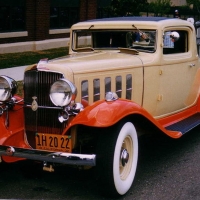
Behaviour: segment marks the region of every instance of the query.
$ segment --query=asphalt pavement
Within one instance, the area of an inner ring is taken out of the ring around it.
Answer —
[[[5,75],[10,77],[17,81],[19,81],[23,80],[24,71],[27,66],[21,66],[17,67],[3,69],[0,69],[0,75]]]
[[[95,168],[85,170],[81,170],[78,168],[62,165],[55,166],[55,172],[42,171],[42,163],[29,161],[24,161],[13,163],[0,163],[0,199],[15,199],[26,200],[24,199],[51,200],[55,199],[58,200],[200,200],[200,161],[199,157],[200,147],[200,127],[197,127],[193,130],[192,130],[179,139],[173,139],[161,134],[157,134],[143,135],[139,140],[139,157],[137,170],[135,179],[132,186],[126,195],[116,198],[110,198],[100,193],[96,178]]]

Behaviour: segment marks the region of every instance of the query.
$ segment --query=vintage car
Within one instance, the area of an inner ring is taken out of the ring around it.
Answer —
[[[144,134],[148,134],[156,130],[161,134],[165,134],[170,137],[176,139],[181,137],[190,130],[200,124],[200,101],[199,97],[200,87],[200,63],[198,55],[196,40],[196,30],[193,24],[185,20],[159,17],[120,17],[114,18],[96,19],[78,23],[72,26],[70,36],[69,55],[52,60],[42,59],[36,64],[27,67],[24,73],[23,88],[23,98],[16,95],[17,82],[6,74],[0,75],[0,149],[1,161],[9,163],[27,159],[39,161],[43,163],[44,170],[53,171],[57,164],[73,165],[84,168],[95,167],[100,188],[110,195],[123,195],[131,188],[136,172],[138,156],[138,137]]]

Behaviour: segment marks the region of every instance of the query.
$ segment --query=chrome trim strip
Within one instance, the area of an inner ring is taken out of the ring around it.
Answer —
[[[72,165],[76,165],[95,166],[96,164],[96,155],[94,154],[78,154],[70,153],[56,152],[37,150],[20,148],[16,147],[6,146],[0,145],[0,155],[3,156],[7,156],[23,158],[29,159],[31,160],[44,161],[52,163],[58,163]]]
[[[42,106],[38,106],[38,108],[52,109],[62,110],[62,107],[54,107]],[[31,109],[32,105],[26,104],[25,104],[24,107],[30,107]]]

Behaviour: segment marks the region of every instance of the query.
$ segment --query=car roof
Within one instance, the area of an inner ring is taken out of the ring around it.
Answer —
[[[105,18],[95,19],[84,21],[87,22],[92,22],[107,21],[155,21],[153,22],[159,21],[173,19],[175,18],[161,17],[147,17],[133,16],[129,16],[127,17],[119,17]]]
[[[79,22],[78,23],[73,25],[72,29],[98,29],[106,29],[111,28],[109,29],[126,28],[131,28],[133,24],[137,26],[139,28],[149,28],[156,29],[160,28],[161,29],[165,27],[174,26],[178,26],[176,25],[183,26],[193,26],[191,23],[186,21],[186,20],[174,18],[162,17],[149,17],[131,16],[127,16],[125,17],[115,17],[109,18],[93,19],[85,21]]]

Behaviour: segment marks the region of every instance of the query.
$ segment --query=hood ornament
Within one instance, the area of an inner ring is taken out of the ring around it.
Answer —
[[[38,104],[36,100],[37,98],[38,97],[34,96],[32,97],[33,101],[31,105],[32,110],[35,111],[38,109]]]
[[[48,62],[48,58],[44,58],[40,60],[37,65],[37,69],[44,69],[48,70],[48,67],[47,69],[46,65]]]

